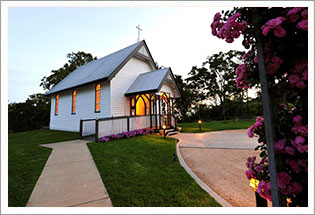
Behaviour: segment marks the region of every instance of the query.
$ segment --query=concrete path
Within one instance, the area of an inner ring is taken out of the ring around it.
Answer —
[[[200,133],[180,133],[176,136],[182,139],[181,148],[191,148],[189,147],[198,148],[215,148],[238,149],[254,149],[257,145],[257,138],[248,138],[247,134],[247,130],[243,129],[239,129],[237,130],[219,131]]]
[[[255,197],[254,192],[249,186],[249,182],[245,174],[247,157],[255,155],[255,156],[259,157],[259,152],[255,151],[254,149],[257,144],[255,139],[249,139],[245,129],[240,130],[233,130],[212,132],[197,134],[181,133],[173,137],[179,138],[183,141],[179,144],[180,153],[185,162],[192,171],[197,176],[216,193],[233,206],[244,207],[255,207]]]
[[[53,148],[53,150],[39,178],[27,204],[30,207],[67,207],[71,206],[88,207],[110,207],[112,204],[97,168],[86,144],[89,141],[78,140],[41,145],[46,147]]]

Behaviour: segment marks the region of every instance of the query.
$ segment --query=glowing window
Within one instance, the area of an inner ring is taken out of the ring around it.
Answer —
[[[137,102],[136,103],[136,115],[148,115],[149,113],[149,108],[150,108],[149,104],[149,100],[146,96],[142,95],[142,97],[141,95],[139,99],[138,97],[140,96],[136,96],[136,98],[138,98]]]
[[[58,115],[59,101],[59,96],[57,93],[55,100],[55,115]]]
[[[100,96],[101,91],[100,93],[101,88],[100,84],[97,84],[95,90],[95,112],[100,112],[100,97],[101,95]]]
[[[72,114],[75,114],[76,112],[76,97],[77,93],[75,89],[72,93]]]

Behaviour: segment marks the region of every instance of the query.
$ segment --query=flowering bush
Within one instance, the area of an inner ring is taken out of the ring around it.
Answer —
[[[143,135],[152,134],[154,133],[154,129],[148,128],[146,129],[140,129],[127,132],[123,132],[119,134],[114,134],[107,136],[105,136],[101,138],[99,138],[99,142],[107,142],[111,140],[118,139],[123,139],[133,137],[139,136]]]
[[[298,7],[294,8],[258,8],[257,20],[263,47],[264,62],[270,96],[272,101],[274,130],[275,135],[274,150],[278,162],[277,171],[277,180],[279,191],[285,196],[291,199],[290,206],[307,206],[308,170],[308,102],[308,94],[307,90],[308,82],[308,46],[307,41],[308,35],[308,8]],[[242,34],[243,38],[242,44],[248,51],[243,57],[243,62],[236,70],[236,86],[243,89],[252,88],[260,88],[256,42],[254,31],[255,27],[252,18],[253,8],[236,8],[232,10],[216,14],[211,25],[213,35],[230,43]],[[255,124],[250,127],[247,132],[249,138],[258,137],[258,145],[255,150],[260,150],[260,160],[254,156],[248,158],[246,165],[248,169],[246,175],[248,179],[254,178],[260,181],[257,191],[264,198],[271,200],[270,176],[268,166],[268,155],[266,141],[264,118],[257,117]]]

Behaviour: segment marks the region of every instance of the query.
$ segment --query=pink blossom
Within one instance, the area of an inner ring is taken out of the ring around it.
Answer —
[[[308,164],[307,160],[303,159],[298,159],[298,164],[303,167],[304,167],[305,171],[308,172]]]
[[[300,115],[298,115],[294,117],[293,120],[294,123],[297,124],[301,122],[302,118]]]
[[[262,34],[265,36],[267,36],[268,32],[272,29],[271,28],[270,26],[264,26],[262,29]]]
[[[262,196],[264,198],[269,199],[267,200],[271,201],[271,191],[270,182],[260,181],[258,185],[257,190],[258,194]]]
[[[249,138],[253,138],[253,134],[252,131],[254,128],[254,126],[249,126],[251,127],[247,130],[247,134]]]
[[[290,83],[294,84],[295,83],[299,80],[299,76],[296,74],[291,74],[288,79]]]
[[[285,141],[283,140],[279,140],[278,142],[274,142],[274,148],[275,152],[280,153],[284,152],[285,146]]]
[[[289,173],[283,172],[279,172],[277,175],[277,179],[278,183],[280,181],[286,185],[289,184],[291,179],[289,175],[287,174]]]
[[[263,169],[263,165],[258,165],[254,168],[257,172],[261,172]]]
[[[296,7],[288,11],[287,16],[290,16],[298,13],[304,8],[300,7]]]
[[[308,126],[300,125],[298,127],[298,131],[301,135],[306,136],[308,136]]]
[[[297,182],[293,182],[292,185],[292,186],[294,189],[295,193],[300,193],[301,192],[303,188],[301,184]]]
[[[299,136],[298,135],[295,139],[295,144],[298,145],[302,144],[306,141],[305,140],[303,137]]]
[[[299,28],[306,31],[307,29],[308,31],[308,20],[303,20],[297,24],[297,28]]]
[[[257,122],[253,125],[256,127],[261,127],[263,124],[261,122]]]
[[[285,147],[285,152],[290,155],[294,155],[295,153],[295,149],[292,147],[289,146]]]
[[[286,33],[285,29],[280,26],[278,26],[274,29],[274,33],[276,37],[280,38],[284,37]]]
[[[259,116],[256,118],[256,122],[264,122],[264,118],[263,118]]]
[[[296,87],[300,89],[304,89],[306,86],[303,81],[299,80],[296,84]]]
[[[252,170],[247,170],[245,173],[249,181],[251,179],[254,172],[250,171]]]
[[[266,24],[272,28],[274,28],[278,26],[284,21],[287,19],[284,17],[277,17],[277,18],[269,20]]]
[[[220,12],[217,12],[215,15],[213,20],[215,21],[219,21],[221,19],[221,15]]]
[[[308,10],[306,9],[304,10],[303,10],[301,14],[302,16],[302,20],[307,20],[308,18]]]

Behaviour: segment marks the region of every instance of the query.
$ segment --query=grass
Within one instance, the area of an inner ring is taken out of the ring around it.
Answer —
[[[44,166],[52,150],[52,149],[40,146],[40,144],[44,144],[69,140],[75,139],[79,138],[79,134],[74,132],[70,132],[47,130],[36,130],[32,131],[15,133],[10,133],[8,137],[8,185],[8,193],[9,207],[20,207],[25,206],[41,173]]]
[[[175,151],[176,140],[172,138],[163,139],[163,136],[153,135],[149,135],[134,138],[111,141],[107,143],[87,143],[114,206],[123,207],[141,207],[145,206],[154,207],[179,207],[183,206],[188,207],[195,206],[199,207],[204,206],[220,206],[214,199],[197,184],[178,162],[173,162],[173,154]]]
[[[232,120],[220,121],[202,122],[202,128],[200,132],[199,130],[199,126],[197,122],[191,123],[179,123],[179,127],[183,128],[182,129],[181,132],[186,133],[200,133],[214,131],[226,130],[239,129],[246,129],[252,125],[255,121],[255,119],[250,119],[246,120],[240,120],[235,122]]]

